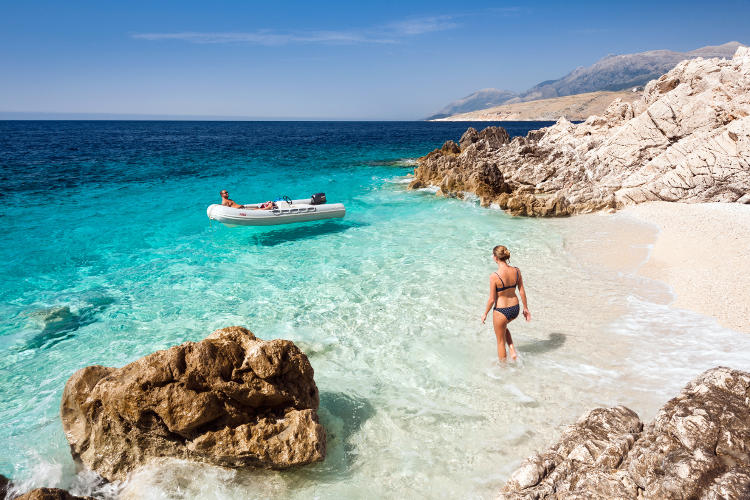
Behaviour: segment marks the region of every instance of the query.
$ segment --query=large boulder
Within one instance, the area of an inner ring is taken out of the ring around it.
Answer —
[[[575,498],[664,499],[700,498],[705,499],[750,499],[750,373],[720,367],[707,371],[688,384],[678,396],[661,408],[653,422],[644,426],[635,413],[625,407],[601,408],[589,412],[562,433],[560,439],[544,452],[526,459],[506,483],[501,496],[508,499]]]
[[[511,140],[501,127],[489,127],[480,132],[470,127],[460,139],[460,153],[456,155],[456,148],[437,150],[419,159],[411,187],[439,186],[441,194],[451,194],[451,186],[478,194],[485,204],[494,203],[516,215],[556,216],[616,208],[651,200],[694,202],[729,202],[750,203],[750,47],[739,47],[732,60],[698,58],[680,63],[668,73],[646,85],[642,97],[633,104],[615,100],[601,116],[593,116],[576,125],[562,118],[554,125]],[[480,165],[489,165],[498,174],[481,176],[486,182],[457,182],[453,180],[473,178]]]
[[[245,328],[230,327],[217,330],[200,342],[189,342],[151,354],[121,368],[90,366],[77,371],[66,383],[61,404],[62,423],[74,457],[106,479],[113,480],[123,479],[131,471],[157,457],[175,457],[230,467],[251,466],[280,469],[323,460],[326,451],[325,432],[318,419],[319,394],[307,356],[289,340],[262,341]]]

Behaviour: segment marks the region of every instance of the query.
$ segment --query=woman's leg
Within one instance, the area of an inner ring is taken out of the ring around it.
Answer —
[[[505,337],[508,321],[504,314],[497,311],[493,311],[493,324],[497,342],[497,352],[499,361],[503,362],[506,360]]]
[[[513,341],[512,339],[510,330],[507,327],[507,323],[506,326],[506,341],[508,345],[509,354],[511,358],[511,359],[516,360],[517,358],[517,353],[514,347]]]

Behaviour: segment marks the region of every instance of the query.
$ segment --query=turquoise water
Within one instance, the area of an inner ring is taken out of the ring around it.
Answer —
[[[569,246],[584,231],[606,237],[576,223],[515,218],[472,202],[435,198],[429,190],[410,192],[404,188],[416,157],[463,133],[467,124],[399,123],[276,123],[0,122],[4,240],[0,252],[0,442],[4,443],[0,472],[17,480],[25,488],[56,485],[103,497],[144,498],[343,497],[394,496],[445,497],[492,497],[522,457],[546,443],[558,429],[592,406],[622,403],[650,413],[708,362],[743,363],[729,351],[688,363],[683,357],[706,348],[688,334],[694,325],[737,342],[744,341],[702,317],[673,328],[686,313],[672,310],[660,298],[659,284],[589,266]],[[321,395],[321,419],[330,435],[327,461],[294,471],[233,471],[182,462],[154,464],[137,473],[126,485],[101,485],[89,474],[76,472],[61,427],[57,409],[65,381],[76,369],[93,364],[120,366],[148,353],[190,340],[200,340],[216,328],[242,324],[262,338],[291,338],[309,355]],[[527,282],[534,322],[512,326],[523,361],[504,367],[496,364],[491,326],[479,323],[493,266],[489,250],[499,242],[509,247]],[[224,187],[240,203],[325,191],[330,202],[343,202],[348,209],[345,220],[266,228],[229,228],[207,221],[205,209]],[[639,334],[645,327],[672,340],[639,356]],[[663,356],[670,356],[671,383],[659,382]],[[540,124],[508,124],[512,135]]]

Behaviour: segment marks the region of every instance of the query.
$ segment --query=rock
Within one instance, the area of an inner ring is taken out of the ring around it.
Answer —
[[[412,186],[437,185],[445,195],[455,196],[459,190],[477,193],[485,204],[496,203],[514,215],[559,216],[616,208],[652,200],[691,202],[731,202],[748,203],[750,188],[750,48],[739,46],[732,60],[699,58],[682,62],[662,77],[647,84],[640,99],[631,104],[616,99],[601,116],[593,116],[578,125],[561,119],[554,125],[511,140],[502,127],[489,127],[480,132],[470,127],[460,139],[460,153],[453,147],[436,150],[419,159]]]
[[[477,130],[472,127],[470,127],[461,137],[459,141],[461,151],[465,149],[472,144],[479,140],[479,136]]]
[[[478,140],[486,141],[487,144],[490,149],[497,149],[510,142],[510,136],[504,128],[500,127],[488,127],[479,132]]]
[[[319,395],[308,358],[289,340],[263,341],[244,328],[230,327],[215,331],[200,343],[189,342],[151,354],[119,369],[100,366],[89,366],[74,373],[66,383],[61,404],[62,424],[74,457],[108,480],[124,479],[129,472],[157,457],[174,457],[229,467],[251,466],[280,469],[323,460],[325,453],[325,433],[318,420]]]
[[[450,140],[444,143],[440,150],[442,154],[448,154],[455,155],[460,153],[460,148],[454,141]]]
[[[10,480],[6,477],[4,475],[0,474],[0,499],[4,499],[5,498],[7,493],[10,486]]]
[[[38,488],[17,497],[13,500],[95,500],[94,497],[88,497],[90,496],[82,497],[73,495],[65,490],[57,488]]]
[[[510,499],[569,498],[670,499],[694,498],[709,499],[729,498],[734,499],[750,498],[750,373],[719,367],[705,372],[687,385],[678,396],[665,404],[651,423],[644,426],[635,413],[624,407],[593,409],[563,432],[559,440],[543,453],[526,459],[512,475],[502,490],[501,497]]]

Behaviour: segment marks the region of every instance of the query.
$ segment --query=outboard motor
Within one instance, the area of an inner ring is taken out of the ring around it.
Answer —
[[[326,202],[326,198],[325,193],[316,193],[311,196],[311,203],[312,205],[316,205],[325,204]]]

